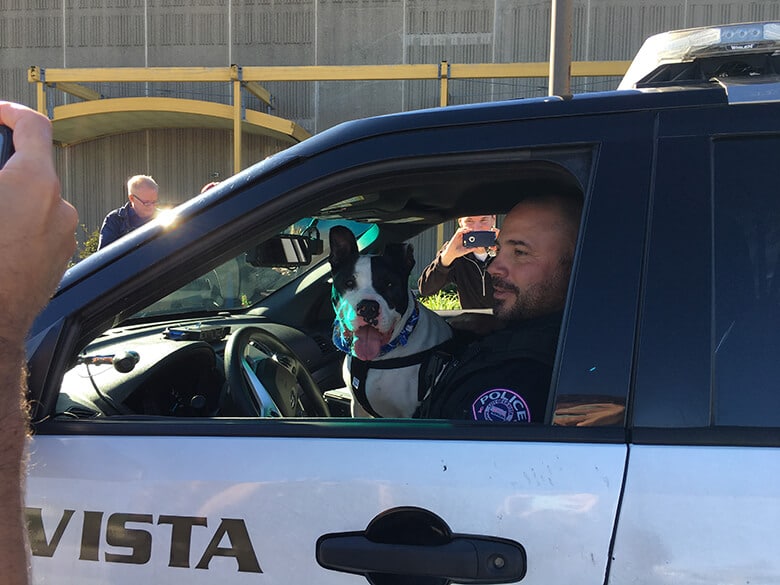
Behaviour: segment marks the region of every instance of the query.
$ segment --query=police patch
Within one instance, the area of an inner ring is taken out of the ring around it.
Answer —
[[[505,422],[521,422],[528,423],[532,418],[527,404],[521,395],[512,390],[496,388],[484,392],[472,403],[472,411],[474,420],[479,420]]]

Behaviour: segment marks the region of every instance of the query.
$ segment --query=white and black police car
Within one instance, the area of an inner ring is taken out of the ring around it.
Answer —
[[[754,584],[780,581],[780,22],[678,31],[649,40],[619,91],[435,109],[345,123],[263,161],[71,268],[33,328],[28,346],[33,428],[26,506],[35,583],[409,584],[484,583],[573,584]],[[545,424],[506,424],[481,421],[350,419],[340,396],[342,355],[333,347],[327,233],[332,225],[347,225],[367,252],[408,239],[458,215],[505,213],[524,194],[542,189],[579,190],[585,204]]]

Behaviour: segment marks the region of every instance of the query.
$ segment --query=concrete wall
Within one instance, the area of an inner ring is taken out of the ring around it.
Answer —
[[[35,106],[34,86],[26,81],[28,66],[58,67],[283,65],[348,65],[409,63],[546,61],[549,51],[550,0],[4,0],[0,18],[0,81],[3,97]],[[88,232],[96,228],[106,213],[124,201],[124,180],[134,173],[151,173],[161,185],[162,199],[175,203],[190,196],[216,172],[228,175],[231,140],[228,132],[197,130],[160,130],[121,135],[63,149],[57,154],[64,195],[77,206]],[[780,2],[773,0],[575,0],[574,60],[629,60],[647,36],[664,30],[730,22],[780,19]],[[430,81],[377,82],[279,82],[266,84],[274,97],[272,113],[295,121],[313,133],[347,119],[438,105],[438,84]],[[450,98],[452,104],[546,95],[547,79],[451,81]],[[98,89],[107,96],[158,95],[201,98],[229,103],[229,87],[225,85],[153,84],[102,84]],[[245,137],[250,158],[258,160],[283,147],[273,140]],[[617,79],[574,79],[572,86],[575,92],[615,88]],[[50,90],[50,106],[66,102],[67,96]]]

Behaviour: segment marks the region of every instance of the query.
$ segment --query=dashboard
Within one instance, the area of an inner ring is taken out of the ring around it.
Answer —
[[[249,326],[259,328],[288,347],[294,359],[279,359],[270,351],[265,351],[272,360],[257,359],[264,348],[255,348],[255,359],[250,362],[255,374],[265,380],[284,379],[296,359],[310,374],[322,392],[342,386],[341,373],[342,354],[330,343],[329,332],[303,331],[256,316],[225,316],[216,318],[136,324],[108,330],[82,351],[76,364],[65,373],[55,415],[82,418],[129,415],[186,417],[241,416],[225,404],[226,386],[225,347],[237,330]],[[206,334],[180,335],[181,331],[196,332],[200,330]]]

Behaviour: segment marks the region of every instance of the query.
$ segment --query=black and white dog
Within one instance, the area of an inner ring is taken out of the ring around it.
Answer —
[[[443,319],[417,302],[408,286],[408,279],[415,263],[412,246],[403,244],[389,244],[382,255],[359,255],[355,235],[346,227],[336,226],[330,230],[330,262],[333,279],[332,302],[336,316],[333,335],[334,344],[347,354],[344,364],[344,379],[352,394],[352,416],[397,417],[411,417],[421,400],[425,388],[419,388],[420,366],[436,347],[452,337],[452,331]]]

